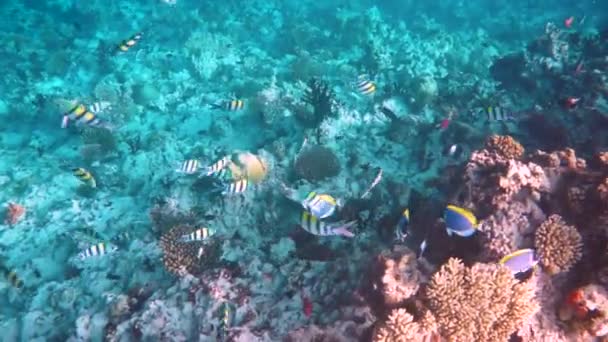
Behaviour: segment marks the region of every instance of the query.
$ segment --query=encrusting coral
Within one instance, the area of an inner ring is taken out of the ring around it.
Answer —
[[[440,334],[450,341],[470,341],[503,342],[538,310],[538,305],[534,297],[534,287],[527,282],[521,283],[514,278],[510,270],[502,265],[492,264],[476,264],[471,267],[465,267],[460,260],[451,258],[433,276],[428,286],[426,293],[430,310],[437,320]]]
[[[510,136],[506,135],[507,136],[491,135],[487,140],[485,145],[486,149],[497,154],[502,156],[508,159],[520,159],[524,153],[524,149],[522,145]]]
[[[211,242],[181,242],[180,239],[183,235],[191,233],[196,228],[185,225],[177,225],[161,236],[160,245],[163,252],[163,262],[167,271],[180,276],[184,276],[188,273],[195,275],[199,274],[211,263],[215,260],[215,253],[218,247]]]
[[[408,313],[405,309],[400,308],[392,311],[389,315],[386,321],[376,327],[373,337],[373,342],[382,342],[409,341],[424,342],[439,341],[440,337],[436,334],[437,326],[434,316],[428,311],[418,320],[414,320],[414,317]]]
[[[546,271],[552,275],[569,270],[581,257],[582,249],[582,239],[576,228],[566,224],[559,215],[551,215],[537,230],[535,236],[535,245],[537,253],[541,263]]]

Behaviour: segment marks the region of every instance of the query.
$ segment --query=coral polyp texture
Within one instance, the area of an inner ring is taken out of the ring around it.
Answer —
[[[160,244],[163,254],[162,260],[167,271],[177,275],[184,276],[189,273],[189,274],[199,275],[213,259],[217,248],[214,244],[201,242],[185,242],[181,241],[182,236],[192,233],[196,228],[186,225],[180,225],[172,228],[161,236],[160,240]]]
[[[514,278],[510,270],[502,266],[487,264],[476,264],[471,267],[464,266],[460,260],[452,258],[447,261],[431,279],[426,290],[429,308],[435,317],[441,335],[450,341],[505,341],[538,310],[538,304],[535,299],[534,287],[525,282],[521,282]]]
[[[372,338],[374,342],[418,341],[427,342],[439,341],[440,337],[437,333],[437,325],[433,315],[427,312],[418,320],[414,320],[414,317],[404,309],[393,309],[390,313],[386,321],[377,327]]]
[[[545,220],[536,231],[534,244],[541,263],[545,269],[550,274],[555,274],[567,271],[581,258],[582,252],[582,238],[575,226],[567,225],[559,215],[552,215]]]

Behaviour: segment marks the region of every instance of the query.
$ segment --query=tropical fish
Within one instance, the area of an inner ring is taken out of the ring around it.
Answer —
[[[487,106],[489,107],[479,109],[476,114],[485,116],[488,121],[504,121],[513,120],[514,116],[513,112],[506,110],[499,106]]]
[[[462,148],[461,146],[457,144],[452,144],[447,150],[447,155],[450,157],[458,157],[462,152]]]
[[[300,226],[305,230],[310,233],[314,235],[323,236],[340,235],[348,237],[354,237],[354,234],[347,229],[354,225],[357,221],[351,221],[347,223],[338,222],[338,223],[329,224],[321,221],[316,217],[307,211],[303,211],[301,217]]]
[[[407,207],[402,213],[400,218],[397,224],[395,232],[396,234],[397,239],[402,242],[406,239],[409,233],[408,230],[410,219],[410,215],[409,210]]]
[[[132,238],[131,234],[128,232],[122,232],[112,237],[110,240],[115,243],[124,243],[130,241]]]
[[[244,102],[243,100],[233,99],[234,100],[224,101],[215,104],[211,104],[211,108],[216,109],[220,109],[230,111],[235,111],[242,110],[244,107]]]
[[[17,271],[5,269],[3,267],[3,270],[4,276],[7,282],[12,286],[18,289],[22,288],[24,283],[23,282],[16,272]]]
[[[247,179],[241,179],[227,185],[222,192],[222,194],[235,194],[244,192],[247,188],[248,187],[248,183]]]
[[[464,237],[468,237],[474,234],[477,228],[478,222],[476,217],[470,210],[456,206],[452,205],[448,205],[445,210],[444,215],[444,219],[448,235],[455,234]]]
[[[337,207],[337,203],[336,199],[329,195],[325,194],[319,194],[315,191],[311,191],[302,202],[302,206],[310,212],[311,214],[320,219],[323,219],[333,215]]]
[[[207,240],[207,239],[215,234],[215,230],[204,227],[202,228],[196,229],[194,232],[187,234],[181,236],[179,240],[182,242],[194,242]]]
[[[230,158],[226,156],[220,159],[211,165],[207,167],[206,173],[205,174],[206,176],[210,176],[220,172],[220,171],[224,170],[229,163],[230,162]]]
[[[520,249],[502,258],[499,262],[499,264],[507,266],[511,270],[514,275],[519,273],[523,273],[528,271],[533,268],[537,265],[539,261],[536,257],[533,249]]]
[[[567,97],[563,102],[564,107],[567,109],[572,109],[576,107],[581,98],[569,97]]]
[[[137,44],[139,40],[143,37],[143,32],[139,32],[127,39],[122,41],[118,46],[118,50],[121,52],[126,52],[132,47]]]
[[[96,244],[92,245],[79,253],[78,256],[81,260],[87,259],[92,257],[101,256],[117,251],[117,247],[113,245],[108,246],[105,242],[101,242]]]
[[[229,303],[224,302],[221,309],[221,313],[220,322],[217,333],[219,339],[223,341],[227,337],[229,329],[231,328],[233,315],[231,307]]]
[[[564,20],[564,26],[569,29],[572,25],[574,21],[574,17],[572,16],[569,17]]]
[[[305,293],[303,289],[300,294],[300,296],[302,303],[302,311],[307,318],[308,318],[312,315],[313,309],[313,303],[311,299],[307,296],[306,297]]]
[[[192,174],[196,173],[199,167],[199,161],[194,159],[190,159],[184,161],[179,169],[175,171],[188,174]]]
[[[70,120],[75,122],[78,124],[82,124],[94,127],[101,127],[111,129],[112,127],[109,123],[102,120],[96,114],[112,106],[109,102],[96,102],[90,108],[81,103],[76,103],[66,112],[63,115],[61,127],[65,129],[68,125]]]
[[[94,188],[96,188],[96,181],[95,179],[89,171],[83,168],[76,168],[72,169],[74,175],[84,183]]]
[[[359,93],[365,95],[369,95],[373,94],[376,90],[376,86],[375,83],[368,79],[367,75],[360,75],[357,80],[356,84],[356,88]]]
[[[360,198],[364,198],[369,194],[370,194],[374,187],[378,185],[382,179],[383,171],[381,168],[378,168],[379,170],[377,175],[369,187]]]

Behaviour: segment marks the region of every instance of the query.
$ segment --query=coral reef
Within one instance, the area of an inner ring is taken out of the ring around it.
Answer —
[[[495,153],[500,156],[507,159],[520,159],[524,153],[524,149],[522,145],[518,142],[514,140],[511,136],[504,136],[492,135],[487,139],[485,147],[488,151]]]
[[[294,163],[294,169],[297,176],[310,181],[317,181],[338,175],[340,171],[340,163],[334,152],[330,149],[326,147],[318,145],[313,145],[304,149],[297,157]]]
[[[387,320],[380,325],[376,327],[373,338],[373,342],[411,341],[429,342],[436,341],[440,339],[436,332],[438,327],[434,317],[427,311],[421,319],[417,320],[404,309],[394,309],[389,315]]]
[[[187,273],[196,275],[201,273],[205,268],[214,263],[217,256],[217,246],[211,243],[205,243],[201,241],[195,242],[184,242],[180,241],[181,237],[194,231],[196,228],[186,225],[180,225],[172,228],[161,236],[160,241],[160,246],[163,252],[163,262],[167,271],[180,276],[185,276]]]
[[[423,275],[417,268],[417,262],[415,253],[406,249],[405,251],[396,251],[384,256],[380,257],[378,268],[378,272],[382,274],[378,282],[381,290],[384,296],[384,300],[385,306],[390,307],[403,303],[407,299],[416,294],[421,283],[425,283]]]
[[[576,228],[566,224],[559,215],[551,215],[547,220],[540,225],[535,234],[535,244],[536,252],[546,272],[552,275],[562,272],[568,271],[581,257],[582,253],[582,239]]]
[[[511,275],[511,271],[504,267],[495,265],[477,264],[470,267],[464,266],[461,261],[452,258],[443,265],[437,273],[433,275],[426,290],[430,310],[436,318],[441,335],[453,341],[504,341],[535,313],[538,309],[538,305],[534,297],[534,288],[528,283],[521,283]]]
[[[7,207],[6,210],[5,216],[4,223],[10,225],[14,225],[22,219],[26,212],[26,210],[23,206],[16,203],[10,202]]]

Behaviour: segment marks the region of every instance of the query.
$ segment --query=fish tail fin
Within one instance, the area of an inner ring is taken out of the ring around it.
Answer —
[[[212,109],[222,109],[222,104],[215,103],[211,103],[210,105],[209,103],[209,107]]]
[[[355,221],[351,221],[347,223],[337,227],[332,230],[332,231],[338,235],[339,235],[351,238],[355,236],[355,234],[349,230],[347,230],[357,222]]]

